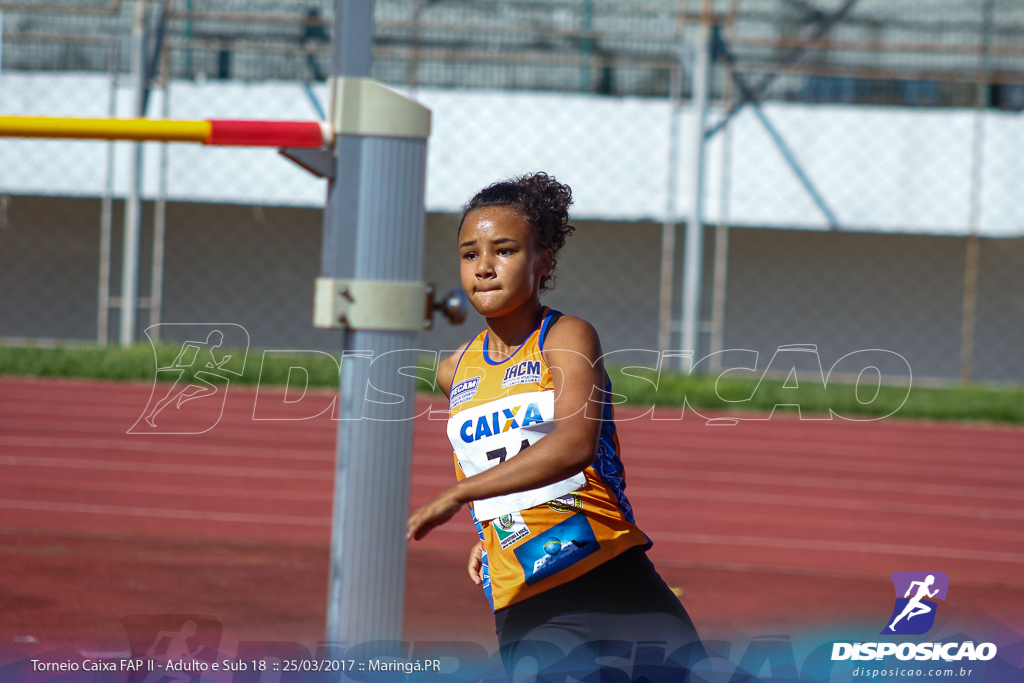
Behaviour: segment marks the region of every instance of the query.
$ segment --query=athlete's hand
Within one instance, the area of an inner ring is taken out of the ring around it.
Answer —
[[[453,494],[453,486],[441,494],[428,504],[416,510],[409,518],[407,524],[407,539],[419,540],[426,536],[432,529],[448,521],[457,513],[464,503]]]
[[[474,584],[481,585],[482,581],[482,551],[483,549],[482,542],[476,542],[471,551],[468,564],[468,572],[470,577]]]

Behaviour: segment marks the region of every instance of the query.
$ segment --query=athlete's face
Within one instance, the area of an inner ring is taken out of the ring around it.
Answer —
[[[506,207],[487,207],[470,212],[466,217],[458,234],[462,285],[474,308],[485,317],[497,317],[509,314],[537,298],[541,276],[550,273],[552,250],[538,250],[529,222],[517,211]]]

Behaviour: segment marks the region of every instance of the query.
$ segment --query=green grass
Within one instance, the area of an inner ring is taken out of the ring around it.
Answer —
[[[830,410],[836,415],[857,419],[887,416],[943,420],[966,420],[1017,423],[1024,423],[1024,386],[994,387],[982,385],[952,386],[937,388],[913,386],[908,391],[906,386],[880,386],[875,397],[875,386],[857,388],[853,384],[831,383],[828,388],[803,386],[797,389],[782,388],[785,380],[766,378],[760,382],[743,380],[723,380],[716,385],[716,378],[711,376],[663,375],[657,389],[651,382],[612,372],[614,393],[626,395],[627,404],[670,406],[682,405],[684,398],[691,407],[730,414],[742,411],[775,412],[796,412],[797,407],[787,404],[799,403],[802,414],[827,415]]]
[[[861,390],[860,402],[852,385],[833,383],[828,389],[808,387],[808,381],[799,389],[786,389],[781,379],[747,380],[724,380],[716,384],[715,377],[663,373],[657,389],[652,382],[622,374],[618,368],[609,368],[615,393],[629,405],[666,407],[681,406],[685,400],[692,408],[730,414],[746,411],[769,412],[778,404],[799,402],[804,414],[828,414],[829,410],[846,417],[879,417],[891,414],[895,417],[946,420],[966,420],[1006,423],[1024,423],[1024,386],[995,387],[976,385],[927,388],[916,385],[908,393],[905,387],[882,385],[873,401],[874,388]],[[129,348],[88,346],[53,348],[0,347],[0,375],[91,378],[111,380],[152,381],[154,374],[154,350],[148,345],[137,345]],[[285,385],[292,367],[301,366],[308,372],[310,387],[338,387],[338,365],[326,354],[264,354],[258,350],[250,350],[242,375],[231,380],[241,384]],[[180,348],[178,344],[166,344],[157,348],[159,366],[164,367],[172,364]],[[220,349],[217,354],[231,353],[236,360],[243,358],[240,350]],[[796,411],[793,406],[779,405],[775,411]]]
[[[160,367],[167,367],[173,363],[180,349],[180,344],[163,344],[157,347],[155,360],[153,348],[147,344],[128,347],[110,346],[83,346],[52,348],[0,347],[0,375],[13,375],[43,377],[86,378],[117,380],[152,381],[157,361]],[[301,366],[307,370],[310,387],[338,387],[338,364],[325,354],[268,354],[264,368],[264,354],[258,350],[250,350],[240,377],[232,377],[233,382],[245,384],[286,385],[291,366]],[[229,353],[236,359],[241,359],[245,352],[238,349],[221,348],[217,350],[218,359]],[[237,365],[231,364],[224,367],[237,370]]]

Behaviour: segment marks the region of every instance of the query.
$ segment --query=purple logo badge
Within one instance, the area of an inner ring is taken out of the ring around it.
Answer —
[[[937,607],[935,600],[945,600],[949,582],[948,576],[943,572],[895,572],[890,575],[893,582],[896,595],[894,610],[886,627],[880,634],[898,634],[909,635],[924,634],[933,627]]]

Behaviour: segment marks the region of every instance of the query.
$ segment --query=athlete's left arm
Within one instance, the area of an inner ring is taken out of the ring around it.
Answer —
[[[446,522],[465,504],[472,501],[534,489],[563,480],[581,472],[593,462],[596,456],[601,424],[592,411],[588,417],[587,405],[592,396],[600,396],[599,387],[603,386],[604,371],[599,337],[593,327],[584,320],[571,316],[564,316],[550,327],[543,356],[551,371],[555,395],[555,427],[550,433],[515,456],[484,472],[462,480],[413,513],[408,520],[407,538],[421,539],[435,527]]]

